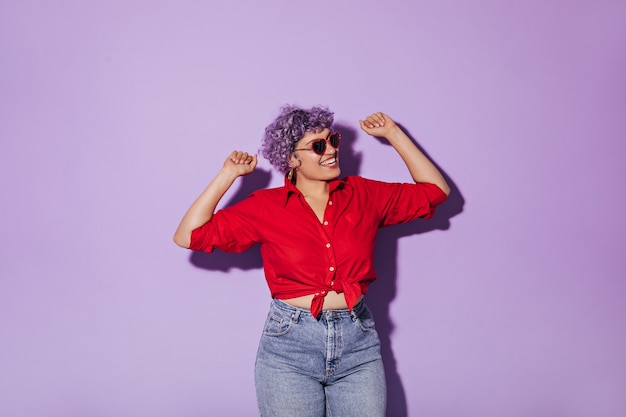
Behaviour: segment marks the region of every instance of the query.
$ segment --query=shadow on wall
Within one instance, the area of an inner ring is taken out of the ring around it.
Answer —
[[[396,296],[397,286],[397,271],[398,245],[400,238],[436,230],[446,230],[450,228],[450,219],[463,211],[464,200],[457,186],[445,172],[435,163],[450,187],[451,191],[446,201],[437,207],[435,215],[431,219],[425,220],[417,220],[410,223],[383,228],[378,232],[375,253],[375,267],[378,279],[372,286],[367,295],[367,304],[373,313],[381,342],[381,352],[385,366],[388,396],[387,401],[387,417],[408,417],[406,394],[398,372],[395,356],[392,349],[391,336],[395,327],[390,314],[390,305]],[[420,150],[428,156],[426,152],[416,142],[405,128],[401,126]],[[383,144],[390,146],[386,140],[379,139]]]
[[[397,365],[391,344],[391,336],[395,327],[390,315],[390,306],[396,295],[397,281],[397,268],[398,240],[403,237],[435,230],[447,230],[450,226],[450,218],[462,212],[464,201],[458,189],[451,179],[440,169],[451,189],[451,193],[446,202],[438,207],[436,215],[427,221],[417,221],[407,224],[380,229],[377,240],[375,255],[375,263],[379,281],[373,285],[367,296],[367,303],[374,315],[381,343],[381,350],[385,367],[388,395],[387,416],[400,417],[407,417],[407,404],[405,391],[397,369]],[[209,270],[229,271],[233,268],[248,270],[262,268],[259,246],[256,245],[245,253],[233,254],[216,251],[211,254],[200,252],[191,252],[190,261],[196,267]],[[362,156],[354,150],[357,133],[353,127],[336,123],[334,127],[342,133],[340,156],[342,176],[359,175]],[[271,172],[257,169],[251,174],[240,179],[240,187],[226,205],[228,206],[242,200],[254,191],[267,187],[271,179]],[[385,139],[380,142],[389,146]]]

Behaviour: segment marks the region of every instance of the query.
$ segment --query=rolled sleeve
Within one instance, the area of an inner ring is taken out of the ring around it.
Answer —
[[[437,185],[429,183],[386,183],[373,180],[367,180],[367,188],[379,210],[381,217],[380,226],[386,226],[409,222],[418,218],[429,219],[435,214],[435,207],[445,201],[446,195]]]
[[[447,195],[437,185],[429,183],[420,183],[414,185],[420,186],[421,190],[425,195],[430,204],[430,210],[427,215],[422,217],[426,219],[430,218],[434,215],[435,211],[435,207],[442,203],[447,199]]]
[[[189,249],[197,251],[212,252],[217,248],[225,252],[242,252],[252,247],[258,240],[253,225],[254,202],[251,196],[247,199],[235,205],[216,212],[208,222],[192,231],[190,245]]]

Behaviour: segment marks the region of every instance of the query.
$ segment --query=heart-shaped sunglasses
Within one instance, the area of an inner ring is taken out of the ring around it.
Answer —
[[[333,132],[325,139],[316,139],[310,143],[311,147],[309,148],[297,148],[293,151],[302,150],[311,150],[318,155],[323,156],[326,150],[327,144],[330,144],[333,148],[338,149],[341,140],[341,136],[339,132]]]

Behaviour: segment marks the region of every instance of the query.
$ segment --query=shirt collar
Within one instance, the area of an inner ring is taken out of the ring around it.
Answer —
[[[286,205],[288,201],[290,196],[294,194],[299,196],[301,193],[299,189],[285,176],[284,181],[284,204]],[[330,186],[329,193],[333,193],[334,191],[339,189],[343,189],[346,184],[348,184],[345,178],[343,179],[336,179],[329,181]]]

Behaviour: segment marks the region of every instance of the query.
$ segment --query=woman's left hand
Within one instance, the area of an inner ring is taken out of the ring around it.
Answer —
[[[363,120],[359,120],[360,127],[363,131],[372,136],[387,138],[392,131],[397,128],[397,124],[387,115],[381,112],[377,112],[372,114],[368,116]]]

